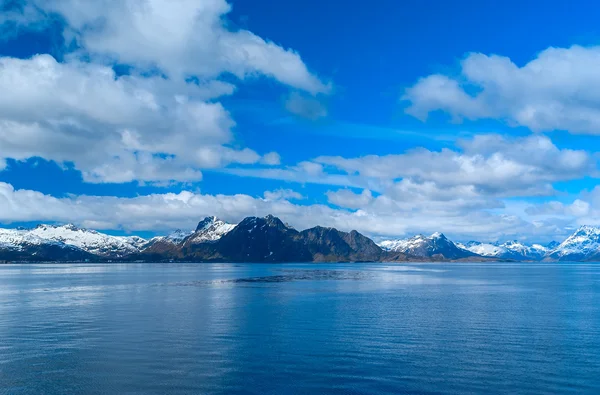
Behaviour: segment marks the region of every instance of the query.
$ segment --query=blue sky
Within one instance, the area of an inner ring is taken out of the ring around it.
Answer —
[[[321,224],[386,238],[441,231],[457,239],[548,241],[561,238],[579,224],[600,224],[596,145],[600,128],[600,38],[596,18],[599,6],[592,2],[488,1],[378,1],[373,4],[334,1],[186,0],[175,5],[165,0],[94,1],[0,0],[0,87],[4,93],[0,103],[0,223],[10,227],[40,222],[71,223],[116,233],[161,234],[177,228],[190,229],[205,215],[216,215],[234,223],[245,216],[272,213],[300,228]]]

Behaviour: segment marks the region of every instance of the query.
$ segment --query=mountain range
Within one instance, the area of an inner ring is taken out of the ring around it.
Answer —
[[[346,232],[319,226],[299,231],[271,215],[264,217],[247,217],[237,225],[227,223],[215,217],[208,217],[202,220],[193,232],[178,230],[168,235],[146,239],[135,236],[114,236],[70,225],[39,225],[33,228],[0,229],[0,260],[7,261],[184,261],[208,262],[343,262],[416,261],[473,261],[496,260],[519,261],[600,261],[600,228],[583,226],[561,243],[553,242],[546,245],[536,244],[529,245],[515,241],[500,243],[486,243],[471,241],[465,243],[453,242],[441,233],[435,233],[430,236],[418,235],[406,239],[386,240],[377,243],[356,231]]]

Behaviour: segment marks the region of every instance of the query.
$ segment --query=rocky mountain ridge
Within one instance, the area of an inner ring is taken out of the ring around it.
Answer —
[[[270,215],[265,217],[247,217],[237,225],[227,223],[215,217],[205,217],[193,231],[178,230],[168,235],[156,237],[148,240],[135,236],[115,236],[77,227],[73,225],[39,225],[34,228],[0,229],[0,261],[106,261],[110,260],[143,261],[248,262],[336,262],[495,260],[532,261],[600,261],[600,228],[584,225],[561,243],[554,242],[547,245],[536,244],[528,245],[515,241],[500,243],[484,243],[473,241],[465,243],[453,242],[441,233],[435,233],[430,236],[419,235],[405,239],[385,240],[377,244],[357,231],[343,232],[336,229],[319,226],[300,231],[282,222],[279,218]]]

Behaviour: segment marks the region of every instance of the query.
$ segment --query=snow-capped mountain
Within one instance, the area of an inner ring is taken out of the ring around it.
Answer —
[[[555,248],[548,252],[546,258],[550,260],[569,261],[596,260],[600,258],[600,228],[584,225],[577,229],[578,230]]]
[[[467,243],[455,243],[458,247],[472,252],[478,255],[490,257],[500,257],[508,251],[506,249],[496,244],[484,243],[479,242],[475,241],[470,241]]]
[[[181,243],[184,240],[188,237],[194,233],[191,231],[184,231],[180,229],[177,229],[171,233],[166,236],[165,235],[165,239],[172,243],[177,244]]]
[[[187,241],[186,239],[186,244],[196,244],[210,242],[214,242],[218,240],[223,236],[231,231],[236,225],[227,223],[214,216],[210,216],[200,221],[195,231]]]
[[[0,229],[0,248],[16,251],[22,251],[26,249],[30,249],[34,246],[51,245],[73,248],[95,255],[105,257],[122,257],[138,251],[148,242],[144,239],[136,236],[127,237],[106,235],[93,230],[79,228],[71,224],[60,226],[42,224],[32,229]]]
[[[208,242],[214,242],[218,240],[224,235],[233,229],[235,225],[227,223],[214,216],[207,217],[200,221],[195,231],[185,231],[178,229],[166,236],[160,236],[152,238],[148,244],[152,245],[160,243],[177,245],[184,244],[198,244]]]
[[[227,223],[213,216],[207,217],[200,221],[195,231],[187,231],[177,230],[166,236],[155,237],[149,241],[146,247],[141,251],[145,256],[152,255],[160,255],[172,258],[177,258],[185,254],[183,251],[189,251],[194,248],[205,243],[214,243],[219,240],[233,229],[236,225]]]
[[[343,232],[333,228],[315,227],[301,231],[296,230],[273,215],[268,215],[264,217],[247,217],[231,230],[216,241],[211,243],[207,242],[197,244],[190,248],[183,247],[184,253],[200,261],[219,262],[367,262],[376,262],[382,258],[382,250],[370,239],[355,231]]]
[[[509,241],[502,244],[494,243],[483,243],[472,241],[465,244],[457,244],[462,248],[466,249],[478,255],[486,257],[491,257],[504,259],[523,260],[542,260],[548,252],[549,247],[538,244],[528,245],[515,241]]]
[[[426,258],[458,259],[476,256],[474,253],[458,246],[444,236],[442,233],[437,232],[429,236],[419,235],[406,239],[381,241],[378,245],[384,250],[392,252],[399,252],[408,256],[413,256]]]
[[[79,228],[70,224],[61,226],[49,225],[39,225],[32,229],[0,229],[0,247],[10,250],[19,251],[35,246],[46,245],[53,245],[61,247],[72,247],[95,255],[104,256],[121,257],[137,251],[146,243],[145,239],[135,236],[128,237],[116,236],[111,236],[91,230]]]
[[[154,237],[148,241],[148,246],[161,242],[170,244],[177,245],[181,243],[188,237],[194,233],[193,231],[185,231],[178,229],[165,236],[160,236]]]
[[[148,241],[140,237],[114,236],[70,225],[39,225],[34,228],[0,229],[0,260],[71,261],[92,260],[99,261],[113,259],[158,261],[169,260],[195,260],[203,262],[221,262],[254,261],[258,262],[319,261],[405,261],[479,259],[499,259],[549,261],[600,261],[600,228],[583,226],[561,243],[552,242],[547,245],[535,244],[530,245],[515,241],[501,243],[484,243],[473,241],[462,244],[453,242],[440,233],[435,233],[430,236],[419,235],[406,239],[381,241],[377,246],[371,240],[355,231],[347,233],[331,228],[316,227],[299,232],[275,217],[270,215],[263,218],[249,217],[237,225],[229,224],[215,217],[208,217],[202,220],[194,231],[177,230],[166,236],[156,237]]]
[[[31,233],[38,236],[43,239],[52,240],[76,247],[91,253],[102,256],[123,256],[139,250],[148,242],[145,239],[137,236],[115,236],[109,235],[92,230],[79,228],[71,224],[62,226],[44,225],[40,225],[33,229]]]
[[[195,231],[187,231],[177,230],[166,236],[155,237],[150,240],[135,236],[126,237],[109,235],[92,230],[80,228],[71,224],[59,226],[42,224],[30,229],[21,228],[13,229],[0,229],[0,259],[18,260],[23,259],[57,260],[70,259],[76,260],[91,259],[117,259],[129,257],[145,252],[152,254],[167,254],[179,251],[183,246],[190,247],[204,243],[214,243],[236,226],[227,223],[215,217],[207,217],[199,223]]]

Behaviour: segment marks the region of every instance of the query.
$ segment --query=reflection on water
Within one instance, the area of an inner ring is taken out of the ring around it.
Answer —
[[[409,392],[432,393],[555,393],[560,392],[599,393],[600,385],[600,264],[493,264],[400,265],[384,264],[292,265],[119,264],[99,265],[2,265],[0,273],[0,394],[82,393],[89,394],[135,393],[259,393],[388,393]]]

